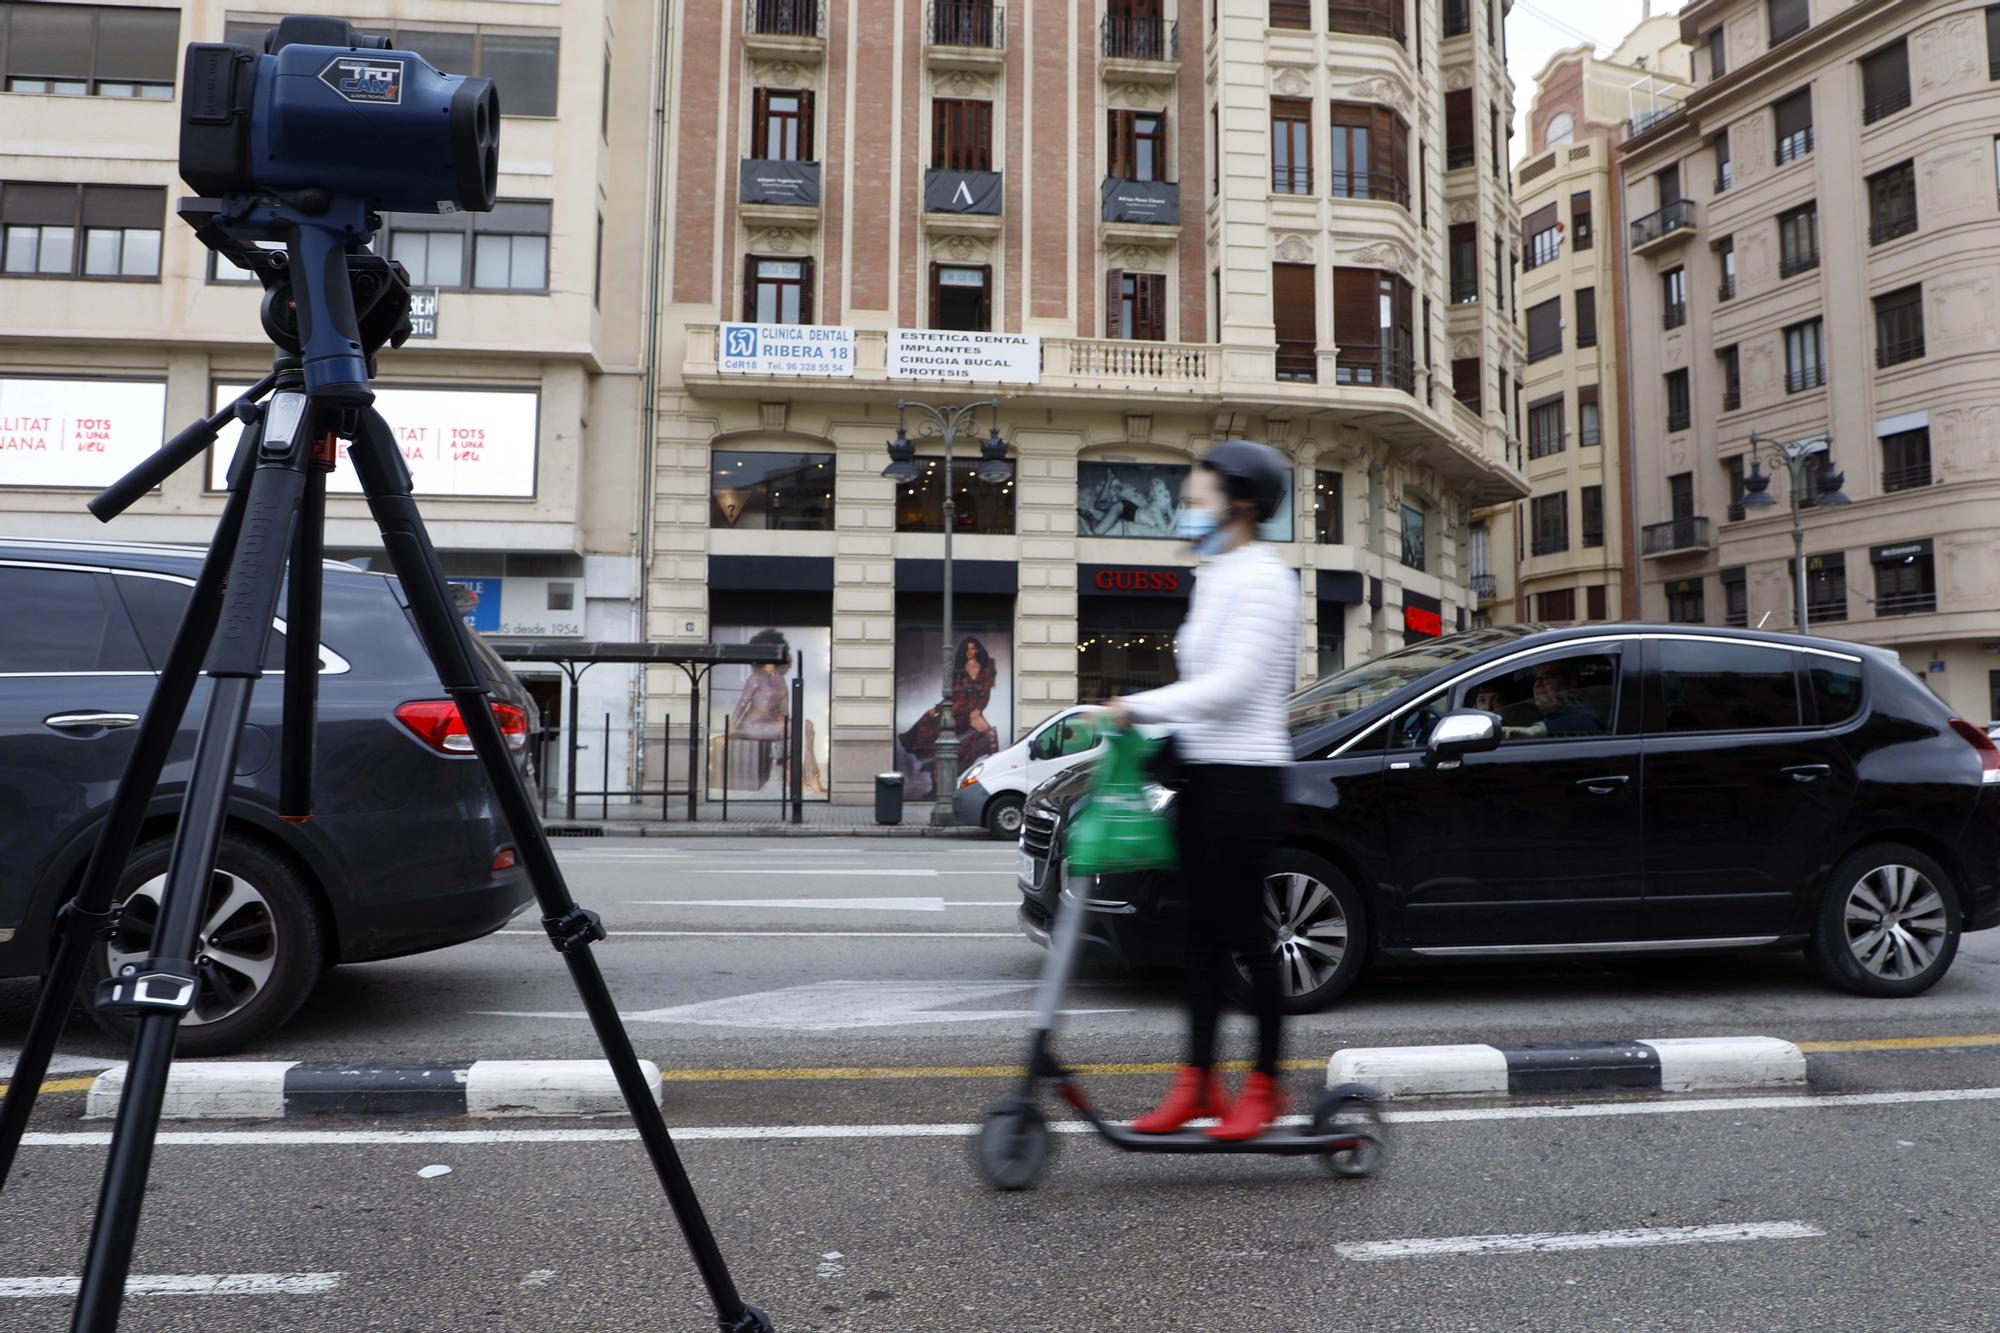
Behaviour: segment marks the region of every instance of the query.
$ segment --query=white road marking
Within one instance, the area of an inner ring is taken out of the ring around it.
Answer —
[[[518,1285],[522,1288],[528,1288],[544,1286],[556,1275],[554,1270],[532,1270],[523,1277]]]
[[[963,938],[1021,940],[1020,931],[779,931],[757,930],[736,931],[666,930],[638,930],[607,927],[610,939],[641,937],[652,938],[692,937],[697,938],[907,938],[938,939]],[[502,930],[493,935],[527,937],[544,940],[548,938],[545,931]]]
[[[428,1165],[416,1172],[420,1178],[431,1179],[450,1174],[452,1169],[449,1165]]]
[[[339,1288],[346,1275],[342,1272],[306,1272],[167,1275],[140,1275],[127,1277],[125,1289],[126,1296],[319,1295]],[[0,1278],[0,1298],[71,1298],[78,1293],[81,1283],[79,1276]]]
[[[937,878],[942,872],[935,868],[886,868],[842,866],[838,867],[783,867],[758,866],[754,867],[731,867],[707,870],[708,874],[820,876],[852,876],[921,878]]]
[[[1824,1236],[1824,1230],[1809,1223],[1792,1221],[1671,1227],[1634,1228],[1583,1233],[1519,1233],[1341,1243],[1333,1248],[1344,1257],[1361,1262],[1460,1255],[1539,1253],[1654,1246],[1804,1239]]]
[[[1033,984],[1020,981],[830,981],[623,1014],[627,1022],[649,1022],[801,1032],[828,1032],[908,1025],[1020,1019],[1031,1015],[1024,1009],[984,1010],[943,1009],[939,1006],[987,1001],[1032,990]],[[485,1016],[585,1019],[582,1011],[473,1011]],[[1132,1012],[1126,1009],[1065,1009],[1066,1016]]]
[[[852,898],[795,898],[716,900],[628,900],[629,905],[651,905],[675,907],[744,908],[779,910],[809,909],[841,910],[942,912],[948,907],[1017,907],[1020,900],[948,901],[940,897],[856,897]]]
[[[63,1056],[58,1054],[51,1058],[48,1071],[49,1076],[89,1073],[100,1071],[118,1062],[117,1060],[86,1057]],[[0,1082],[11,1078],[21,1053],[20,1048],[0,1046]]]
[[[2000,1087],[1856,1094],[1698,1099],[1645,1103],[1592,1103],[1558,1107],[1507,1107],[1386,1111],[1383,1116],[1391,1123],[1412,1124],[1703,1113],[1766,1110],[1837,1110],[1858,1107],[2000,1100]],[[441,1145],[594,1144],[638,1141],[635,1129],[492,1129],[161,1131],[154,1140],[161,1146],[263,1146],[267,1147]],[[807,1139],[964,1138],[976,1134],[980,1125],[969,1123],[674,1127],[677,1140],[722,1142]],[[24,1135],[24,1147],[103,1147],[110,1145],[110,1131],[41,1132]],[[1057,1121],[1049,1126],[1054,1133],[1085,1134],[1092,1128],[1082,1121]],[[1301,1125],[1308,1118],[1296,1115],[1280,1118],[1279,1125]]]

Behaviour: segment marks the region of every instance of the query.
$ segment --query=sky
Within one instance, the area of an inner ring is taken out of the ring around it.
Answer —
[[[1644,17],[1644,0],[1515,0],[1506,22],[1508,69],[1514,81],[1517,117],[1513,146],[1515,162],[1525,156],[1528,145],[1527,122],[1533,100],[1533,77],[1553,53],[1588,40],[1597,44],[1599,54],[1608,54]],[[1653,0],[1652,11],[1656,14],[1677,12],[1681,7],[1679,0]]]

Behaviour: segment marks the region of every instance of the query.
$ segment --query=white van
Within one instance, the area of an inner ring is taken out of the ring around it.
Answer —
[[[974,764],[961,775],[953,806],[960,825],[982,824],[995,839],[1013,839],[1019,837],[1025,794],[1052,777],[1087,759],[1100,743],[1095,720],[1100,708],[1079,705],[1055,714],[1014,745]]]

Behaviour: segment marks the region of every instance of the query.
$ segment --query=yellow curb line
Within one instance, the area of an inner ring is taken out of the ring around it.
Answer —
[[[95,1076],[89,1077],[61,1079],[45,1081],[40,1087],[40,1094],[85,1091],[89,1090],[95,1080]],[[0,1082],[0,1093],[4,1093],[8,1085]]]
[[[1960,1035],[1807,1042],[1796,1043],[1802,1052],[1816,1053],[1941,1049],[1979,1047],[2000,1045],[2000,1034],[1968,1034]]]

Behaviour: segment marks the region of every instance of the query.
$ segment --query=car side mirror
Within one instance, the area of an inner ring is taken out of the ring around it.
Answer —
[[[1432,764],[1454,763],[1466,755],[1491,751],[1497,748],[1501,739],[1500,720],[1496,714],[1477,709],[1460,709],[1447,714],[1433,729],[1428,742],[1427,755]]]

